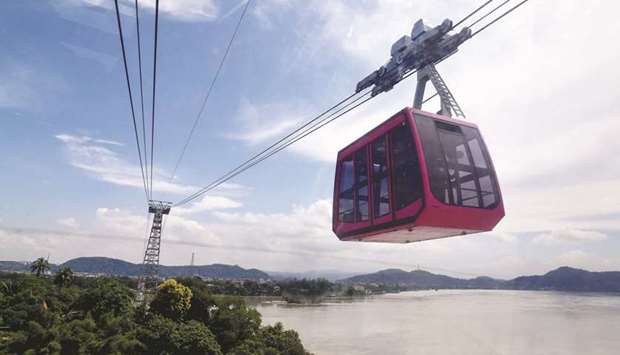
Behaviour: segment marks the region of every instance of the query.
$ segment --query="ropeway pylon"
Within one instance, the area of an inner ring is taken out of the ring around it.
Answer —
[[[143,271],[138,283],[138,292],[137,299],[138,303],[142,303],[145,298],[145,294],[152,290],[157,282],[160,252],[162,226],[163,220],[163,215],[168,215],[172,204],[169,202],[149,200],[149,212],[154,214],[153,220],[147,246],[145,250],[143,262]]]

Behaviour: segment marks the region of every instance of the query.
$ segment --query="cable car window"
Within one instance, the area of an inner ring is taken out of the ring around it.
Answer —
[[[471,151],[474,162],[474,164],[477,168],[481,168],[486,169],[487,165],[485,160],[483,156],[481,148],[477,138],[474,138],[470,140],[469,139],[468,143],[470,151]]]
[[[462,206],[492,208],[496,206],[498,201],[494,174],[490,164],[487,151],[477,130],[466,126],[457,126],[432,119],[418,114],[415,118],[424,150],[429,175],[431,191],[436,198],[443,203]]]
[[[441,148],[437,136],[435,125],[433,120],[422,115],[416,114],[415,116],[416,124],[420,137],[423,148],[425,158],[430,182],[430,188],[433,195],[436,199],[446,204],[450,204],[451,188],[448,179],[447,169]]]
[[[479,190],[476,184],[478,183],[474,172],[474,168],[466,146],[465,138],[460,127],[447,124],[440,122],[436,122],[437,130],[447,165],[448,178],[451,186],[451,195],[448,197],[452,204],[473,207],[480,207],[481,204]]]
[[[350,223],[354,222],[353,203],[353,161],[351,157],[341,162],[341,172],[339,186],[339,222]]]
[[[393,177],[393,185],[395,204],[395,211],[403,208],[422,197],[422,182],[417,153],[415,149],[413,138],[409,126],[404,123],[390,131],[390,140]]]
[[[477,130],[463,126],[463,131],[468,142],[468,146],[472,156],[476,170],[476,174],[478,178],[478,182],[480,187],[480,193],[482,197],[482,206],[486,208],[492,208],[498,203],[497,193],[495,186],[495,178],[489,164],[487,151],[483,143],[481,143],[481,139]]]
[[[369,194],[368,177],[367,154],[366,146],[356,152],[354,155],[355,180],[356,196],[355,200],[356,202],[356,222],[367,221],[369,217]]]
[[[372,163],[373,195],[373,212],[375,217],[384,216],[390,212],[390,200],[388,182],[387,150],[386,147],[386,136],[384,135],[374,141],[371,146],[372,148]]]

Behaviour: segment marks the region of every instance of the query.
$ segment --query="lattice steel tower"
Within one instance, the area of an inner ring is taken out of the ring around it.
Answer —
[[[150,200],[148,212],[154,214],[152,225],[148,242],[145,252],[143,262],[143,273],[138,282],[138,302],[143,302],[145,293],[154,288],[157,281],[157,277],[159,264],[161,237],[163,219],[163,215],[168,215],[172,204],[169,202]]]

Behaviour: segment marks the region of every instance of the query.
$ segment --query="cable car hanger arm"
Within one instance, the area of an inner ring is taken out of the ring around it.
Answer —
[[[391,90],[405,75],[413,70],[418,70],[418,84],[416,90],[415,108],[421,108],[425,85],[430,80],[441,98],[441,113],[450,116],[452,110],[456,115],[464,117],[463,112],[450,92],[445,83],[433,65],[439,62],[456,52],[461,44],[471,37],[471,29],[467,27],[455,34],[448,34],[454,27],[451,20],[447,19],[440,24],[432,28],[424,24],[422,19],[415,22],[411,32],[411,36],[405,35],[395,42],[391,48],[391,56],[388,62],[360,81],[356,87],[356,93],[372,86],[372,96]]]

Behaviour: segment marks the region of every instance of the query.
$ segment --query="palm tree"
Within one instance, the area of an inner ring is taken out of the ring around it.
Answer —
[[[54,279],[54,283],[59,286],[67,286],[71,284],[73,280],[73,274],[72,270],[68,267],[63,267],[57,272],[55,277]]]
[[[44,258],[40,257],[33,262],[30,267],[31,268],[31,272],[36,274],[37,278],[38,277],[45,274],[50,268],[49,262]]]

